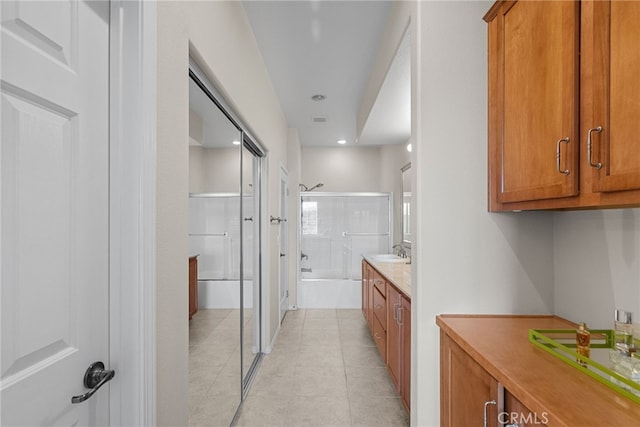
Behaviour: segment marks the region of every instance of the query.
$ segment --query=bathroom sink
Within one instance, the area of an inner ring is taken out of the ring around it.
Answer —
[[[403,258],[397,255],[393,254],[376,254],[374,255],[369,255],[368,258],[373,261],[376,262],[380,262],[401,263],[407,263],[409,262],[409,258]]]

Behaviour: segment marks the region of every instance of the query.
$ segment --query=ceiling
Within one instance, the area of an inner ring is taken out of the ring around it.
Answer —
[[[356,117],[390,11],[391,1],[363,1],[321,0],[295,1],[245,0],[243,3],[262,55],[290,127],[298,128],[302,146],[336,146],[338,140],[346,140],[348,145],[374,145],[406,142],[410,133],[410,63],[408,43],[403,43],[389,72],[361,135],[356,135]],[[327,98],[318,102],[310,98],[318,93]]]

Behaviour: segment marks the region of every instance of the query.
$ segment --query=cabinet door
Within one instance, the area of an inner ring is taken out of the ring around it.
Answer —
[[[576,195],[579,189],[578,157],[579,149],[578,122],[578,81],[579,3],[570,1],[519,1],[502,3],[496,16],[490,23],[489,57],[490,107],[489,111],[490,187],[492,203],[504,203],[558,198]]]
[[[485,403],[491,401],[498,401],[498,382],[488,373],[448,336],[441,331],[440,349],[441,359],[441,426],[446,427],[471,426],[482,425],[484,416]],[[498,411],[496,405],[487,405],[487,426],[498,426]]]
[[[368,322],[368,291],[367,293],[368,287],[368,267],[367,269],[368,264],[363,259],[362,264],[362,284],[361,288],[362,312],[364,317]]]
[[[391,285],[387,283],[387,302],[386,306],[387,312],[387,357],[386,364],[392,381],[397,391],[400,392],[401,360],[401,330],[398,316],[401,304],[399,292]]]
[[[400,322],[401,326],[401,365],[400,388],[400,395],[407,412],[410,408],[411,370],[411,302],[403,296],[401,299]]]
[[[585,109],[583,130],[586,140],[591,132],[592,156],[590,167],[594,174],[593,190],[603,192],[640,189],[640,77],[640,27],[638,23],[640,16],[640,1],[599,1],[583,3],[583,42],[586,46],[584,61],[587,67],[583,72],[586,81],[591,84],[585,88],[583,107]]]
[[[529,427],[534,426],[547,425],[549,422],[548,414],[544,412],[540,414],[536,414],[530,410],[508,391],[504,390],[504,412],[500,417],[502,422],[509,425],[520,427]]]

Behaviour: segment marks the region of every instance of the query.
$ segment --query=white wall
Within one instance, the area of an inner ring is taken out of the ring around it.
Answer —
[[[158,2],[157,9],[158,48],[157,57],[157,320],[157,425],[183,426],[188,424],[188,326],[186,281],[188,248],[187,241],[187,200],[189,188],[189,152],[187,143],[189,127],[188,76],[188,58],[190,50],[197,57],[200,66],[252,132],[268,150],[266,211],[277,215],[279,191],[279,164],[286,162],[287,124],[264,65],[241,2]],[[266,327],[269,335],[273,335],[278,323],[278,256],[277,227],[266,226],[267,237],[264,263],[269,267],[264,281],[265,292],[271,312]]]
[[[555,300],[556,314],[576,322],[585,321],[590,328],[613,328],[613,310],[617,308],[633,311],[637,334],[640,333],[638,326],[640,322],[640,209],[620,209],[618,210],[604,210],[554,213],[554,246]]]
[[[189,146],[189,193],[212,193],[216,192],[233,193],[239,193],[240,187],[240,148],[206,148],[194,146]]]
[[[380,192],[380,147],[356,147],[352,146],[334,147],[310,147],[302,146],[301,161],[302,165],[301,172],[302,183],[310,187],[322,181],[325,186],[313,191],[328,192]]]
[[[417,96],[413,119],[414,156],[413,169],[415,194],[416,244],[412,249],[414,262],[412,312],[413,366],[412,425],[439,426],[439,332],[434,319],[440,313],[553,313],[553,216],[548,213],[487,214],[487,28],[482,18],[492,3],[471,1],[466,2],[417,2],[411,28],[415,46],[412,92]]]

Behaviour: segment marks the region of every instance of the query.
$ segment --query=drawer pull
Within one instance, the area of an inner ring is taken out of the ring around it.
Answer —
[[[376,309],[380,309],[383,307],[379,304],[376,304],[375,307]]]
[[[374,337],[377,339],[381,339],[381,338],[380,334],[376,332],[375,334],[374,332]]]
[[[602,163],[600,162],[594,164],[592,160],[592,132],[600,133],[604,129],[600,126],[597,127],[589,129],[587,135],[587,144],[588,158],[589,166],[597,169],[601,169],[602,167]]]
[[[561,143],[563,143],[567,144],[571,141],[569,137],[564,137],[566,138],[559,139],[557,142],[556,157],[556,163],[557,171],[562,174],[567,175],[569,175],[570,171],[569,169],[561,169],[561,147],[560,149]]]

